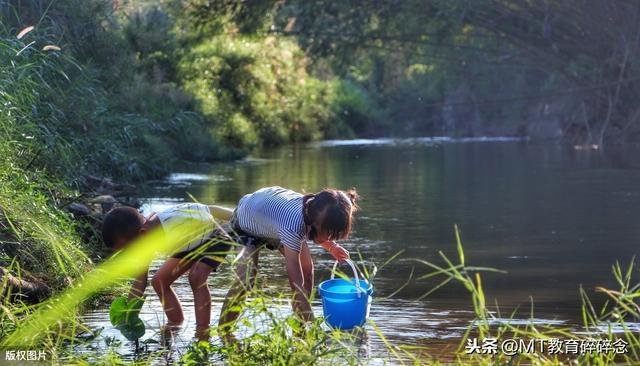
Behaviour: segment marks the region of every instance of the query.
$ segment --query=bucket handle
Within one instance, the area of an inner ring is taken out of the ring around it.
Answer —
[[[351,268],[354,274],[355,278],[355,285],[357,290],[358,296],[359,297],[361,293],[365,291],[361,289],[360,282],[358,272],[354,264],[350,259],[347,259],[342,262],[346,262]],[[339,261],[335,261],[332,269],[331,276],[332,281],[335,277],[336,270],[339,263]]]

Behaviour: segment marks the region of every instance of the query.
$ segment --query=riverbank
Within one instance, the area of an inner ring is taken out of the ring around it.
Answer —
[[[41,302],[76,284],[105,257],[99,233],[100,216],[112,201],[131,193],[132,186],[114,184],[108,177],[121,181],[140,181],[165,174],[182,159],[202,159],[225,158],[224,154],[213,151],[214,143],[201,133],[197,115],[178,101],[178,95],[168,99],[169,87],[163,88],[165,94],[151,92],[160,84],[146,83],[139,70],[126,65],[130,59],[119,35],[102,29],[100,11],[86,2],[60,1],[50,2],[8,3],[0,6],[0,148],[0,249],[1,291],[0,340],[11,333],[23,317],[31,313],[33,304]],[[133,104],[127,101],[133,85],[145,88],[147,95]],[[95,54],[87,54],[87,48],[95,48]]]

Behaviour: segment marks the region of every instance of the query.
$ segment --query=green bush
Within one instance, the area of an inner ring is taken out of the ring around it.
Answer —
[[[306,69],[308,60],[295,42],[284,38],[239,36],[223,34],[206,39],[187,51],[178,66],[178,74],[186,91],[191,93],[199,103],[199,109],[208,121],[208,125],[223,144],[239,149],[249,149],[257,144],[274,145],[290,142],[307,141],[328,137],[351,137],[359,131],[367,129],[370,124],[378,122],[376,111],[365,92],[352,83],[335,80],[323,81],[310,76]]]
[[[333,120],[326,124],[324,131],[324,137],[331,138],[350,138],[358,136],[376,136],[385,135],[384,129],[389,127],[385,113],[372,99],[365,90],[353,82],[346,80],[341,80],[335,79],[331,85],[331,96],[329,100]]]

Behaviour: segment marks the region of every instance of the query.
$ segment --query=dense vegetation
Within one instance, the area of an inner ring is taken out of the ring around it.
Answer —
[[[0,113],[0,220],[1,238],[0,267],[9,268],[9,272],[44,283],[47,288],[55,290],[67,286],[91,267],[91,258],[100,257],[99,243],[82,237],[84,230],[62,209],[80,196],[78,190],[84,190],[86,174],[109,175],[119,178],[134,179],[165,173],[172,162],[180,157],[180,149],[170,150],[166,146],[180,146],[176,142],[193,133],[198,120],[194,113],[183,109],[176,103],[167,103],[164,97],[146,91],[144,98],[131,99],[130,88],[147,86],[135,68],[129,67],[134,57],[123,50],[123,39],[102,29],[108,3],[91,2],[63,1],[55,3],[44,2],[13,2],[0,4],[0,102],[2,106]],[[150,109],[149,104],[164,108]],[[150,91],[160,86],[145,88]]]

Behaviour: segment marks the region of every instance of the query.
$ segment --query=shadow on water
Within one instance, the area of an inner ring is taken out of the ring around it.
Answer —
[[[143,208],[146,214],[189,199],[190,193],[200,202],[233,206],[242,195],[264,186],[279,185],[299,191],[315,191],[327,186],[341,188],[356,187],[363,198],[353,237],[343,244],[353,253],[360,252],[365,260],[379,264],[404,249],[403,257],[383,269],[374,280],[375,290],[371,317],[392,343],[425,346],[432,356],[448,359],[473,318],[468,293],[460,286],[448,285],[423,300],[417,300],[437,283],[414,280],[392,299],[385,299],[407,280],[413,267],[417,276],[430,272],[427,268],[411,262],[410,257],[438,262],[438,250],[450,255],[454,250],[453,224],[461,228],[468,263],[507,270],[507,274],[488,273],[482,276],[489,303],[497,303],[502,311],[497,321],[516,309],[514,321],[538,324],[564,324],[570,327],[579,324],[579,285],[583,286],[596,302],[603,298],[592,293],[595,287],[612,285],[610,267],[618,260],[625,264],[637,251],[637,239],[640,235],[640,167],[629,151],[579,151],[556,145],[540,145],[524,141],[477,139],[432,139],[334,141],[262,151],[252,158],[235,163],[192,166],[154,183]],[[164,350],[168,357],[179,357],[191,341],[194,330],[192,295],[186,279],[179,279],[175,286],[185,310],[186,325],[175,333],[171,345],[163,348],[160,343],[147,344],[150,351]],[[261,277],[275,293],[288,288],[282,259],[270,253],[261,262]],[[140,317],[148,324],[146,338],[159,339],[163,316],[157,296],[150,289]],[[104,327],[101,336],[94,341],[94,347],[111,337],[120,338],[118,331],[111,328],[106,309],[96,309],[85,314],[85,323],[94,328]],[[214,313],[211,319],[216,319],[230,280],[230,271],[224,269],[210,278]],[[371,363],[386,358],[386,346],[370,331],[360,344],[354,344]],[[313,247],[318,282],[328,278],[332,259],[319,248]],[[133,358],[125,341],[117,350]],[[277,307],[284,315],[290,311],[288,304],[282,303]],[[320,316],[320,303],[316,300],[313,310]],[[531,297],[534,301],[534,314],[531,318]]]

